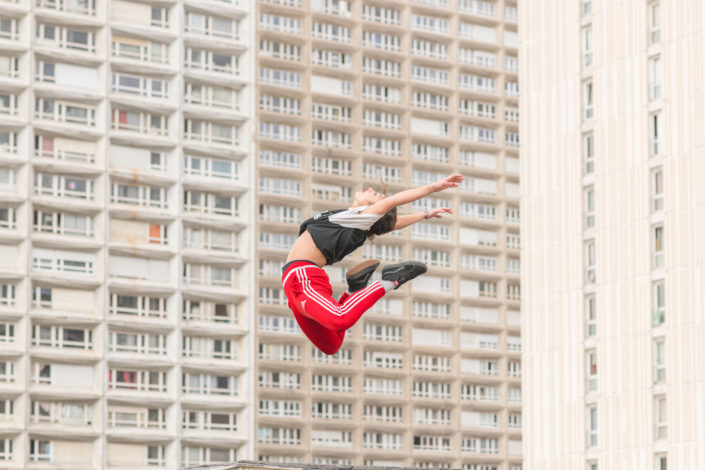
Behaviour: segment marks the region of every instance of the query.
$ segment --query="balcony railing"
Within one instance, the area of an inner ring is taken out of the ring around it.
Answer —
[[[95,16],[96,12],[95,4],[95,0],[74,0],[70,1],[62,0],[37,0],[35,4],[36,8],[42,8],[71,13],[75,13],[90,16]]]
[[[35,152],[35,157],[40,158],[53,158],[59,160],[84,163],[95,163],[95,155],[91,153],[79,152],[74,152],[57,149],[46,150],[44,149],[37,149]]]

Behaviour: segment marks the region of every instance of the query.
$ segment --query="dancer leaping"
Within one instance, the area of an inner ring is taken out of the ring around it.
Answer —
[[[350,269],[346,275],[348,290],[336,301],[332,296],[332,288],[328,277],[322,267],[336,263],[374,237],[409,226],[421,220],[452,212],[450,208],[444,207],[408,215],[397,216],[397,207],[423,198],[433,193],[457,186],[464,180],[461,175],[455,174],[427,186],[406,190],[388,197],[383,193],[378,193],[371,188],[356,192],[351,208],[318,213],[301,224],[298,237],[291,249],[283,269],[282,282],[289,306],[302,330],[312,343],[326,354],[335,354],[343,342],[345,331],[354,325],[362,315],[389,291],[426,272],[426,265],[416,261],[409,261],[387,266],[382,270],[382,280],[368,285],[369,280],[379,264],[379,260],[367,260]]]

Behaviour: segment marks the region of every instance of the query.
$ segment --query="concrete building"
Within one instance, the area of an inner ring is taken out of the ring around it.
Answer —
[[[149,2],[114,0],[9,0],[0,3],[0,468],[177,468],[216,460],[248,458],[252,443],[248,425],[252,419],[253,355],[248,333],[253,323],[251,256],[254,227],[251,148],[252,98],[251,4],[234,0],[198,0]]]
[[[257,405],[255,457],[267,462],[284,462],[460,468],[471,470],[517,470],[521,468],[519,218],[517,3],[505,1],[447,0],[264,0],[257,3],[257,198],[259,217],[257,228]],[[447,191],[404,210],[450,205],[455,215],[381,237],[328,271],[336,293],[342,293],[345,269],[368,257],[380,258],[384,264],[413,258],[430,264],[428,274],[384,299],[349,332],[340,352],[331,358],[318,353],[300,332],[287,307],[281,284],[281,269],[301,221],[317,210],[347,207],[355,191],[387,181],[392,192],[429,183],[458,170],[467,177],[459,191]]]
[[[702,351],[705,248],[701,242],[705,222],[703,185],[703,57],[704,8],[701,2],[631,1],[624,2],[552,0],[526,3],[521,15],[522,97],[522,227],[524,374],[524,469],[688,469],[705,467],[705,444],[702,433],[705,369]]]

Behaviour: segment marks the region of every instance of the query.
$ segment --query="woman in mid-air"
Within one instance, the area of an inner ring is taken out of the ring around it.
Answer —
[[[378,193],[371,189],[355,192],[352,208],[318,213],[301,224],[298,237],[291,249],[283,269],[282,282],[289,306],[302,330],[312,343],[326,354],[335,354],[343,342],[345,331],[354,325],[362,315],[389,291],[426,272],[427,268],[422,262],[409,261],[387,266],[382,270],[382,279],[368,285],[369,280],[379,264],[379,260],[367,260],[350,269],[346,274],[348,289],[337,301],[332,297],[332,288],[328,277],[322,267],[336,263],[364,244],[367,239],[409,226],[421,220],[436,217],[440,218],[442,213],[452,213],[450,208],[438,208],[414,214],[397,216],[397,207],[423,198],[433,193],[457,186],[464,180],[461,175],[455,174],[427,186],[406,190],[388,197],[384,193]]]

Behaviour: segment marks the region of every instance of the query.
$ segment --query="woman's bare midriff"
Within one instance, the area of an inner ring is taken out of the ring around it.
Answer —
[[[304,231],[295,242],[290,251],[286,261],[289,262],[295,260],[308,260],[314,262],[320,267],[325,266],[326,262],[325,256],[322,253],[316,246],[311,236],[308,231]]]

